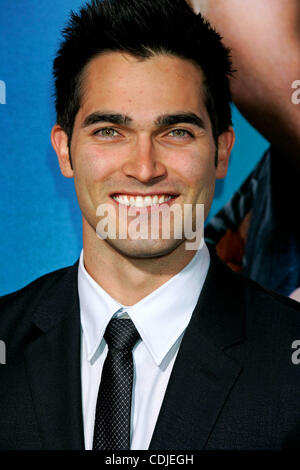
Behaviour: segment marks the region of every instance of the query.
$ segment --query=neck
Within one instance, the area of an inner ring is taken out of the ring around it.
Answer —
[[[185,243],[182,243],[170,253],[162,256],[150,258],[135,258],[126,256],[118,251],[105,240],[100,240],[95,234],[92,228],[84,221],[83,226],[83,238],[84,262],[85,268],[89,274],[106,292],[123,305],[128,306],[133,305],[145,297],[158,288],[183,269],[192,259],[197,251],[185,249]]]

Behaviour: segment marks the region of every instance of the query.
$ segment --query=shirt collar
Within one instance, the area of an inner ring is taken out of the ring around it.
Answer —
[[[84,255],[81,251],[78,274],[78,283],[81,317],[81,323],[87,347],[88,360],[92,359],[98,348],[103,337],[106,328],[110,320],[114,315],[118,316],[122,312],[127,312],[137,329],[141,338],[156,364],[160,365],[166,355],[184,331],[188,324],[200,294],[208,271],[210,260],[209,252],[205,244],[200,248],[190,262],[178,273],[157,289],[134,305],[129,307],[123,306],[109,295],[88,273],[84,266]]]

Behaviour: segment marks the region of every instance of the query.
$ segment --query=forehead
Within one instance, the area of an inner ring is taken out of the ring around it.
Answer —
[[[203,75],[201,69],[192,62],[178,57],[162,54],[145,59],[141,59],[128,54],[117,52],[102,53],[91,61],[86,67],[83,75],[81,107],[79,113],[84,115],[98,109],[117,110],[124,113],[150,115],[158,115],[176,110],[199,112],[205,113]]]

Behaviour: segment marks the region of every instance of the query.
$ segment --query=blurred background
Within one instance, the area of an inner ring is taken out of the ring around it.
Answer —
[[[50,142],[50,132],[55,120],[53,93],[52,62],[59,44],[60,32],[66,22],[71,9],[76,10],[83,4],[82,0],[13,0],[0,0],[0,79],[6,84],[5,99],[0,99],[0,117],[0,271],[0,295],[6,294],[22,287],[38,277],[48,272],[74,263],[79,256],[82,244],[81,235],[81,217],[77,202],[72,180],[64,178],[60,173],[56,157]],[[236,134],[236,142],[232,155],[228,174],[226,180],[217,182],[215,198],[210,214],[210,218],[226,202],[254,167],[267,147],[268,143],[241,115],[233,105],[233,121]]]

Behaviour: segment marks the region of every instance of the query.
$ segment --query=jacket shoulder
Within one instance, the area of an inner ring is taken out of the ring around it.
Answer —
[[[246,330],[255,333],[261,331],[270,332],[271,330],[277,331],[280,336],[290,335],[295,335],[300,338],[300,302],[298,302],[264,287],[242,274],[235,272],[231,269],[211,250],[213,265],[218,273],[214,280],[214,291],[220,291],[224,293],[218,305],[221,310],[223,301],[231,305],[236,311],[236,319],[244,317],[246,324]],[[245,312],[243,316],[241,312]]]
[[[290,298],[265,287],[264,287],[251,279],[239,274],[237,275],[243,277],[246,290],[251,297],[253,297],[253,301],[268,303],[272,305],[276,306],[281,309],[290,309],[297,312],[300,312],[300,303]],[[299,318],[300,321],[300,315]]]
[[[222,278],[222,283],[224,282],[232,287],[233,291],[242,289],[245,298],[247,303],[260,306],[268,304],[281,310],[289,310],[297,312],[300,312],[300,303],[290,298],[265,287],[243,274],[233,270],[217,255],[214,248],[210,246],[210,255],[215,267],[217,266]],[[300,314],[299,317],[300,322]]]
[[[272,336],[274,341],[279,344],[285,337],[286,344],[292,344],[294,340],[300,338],[300,303],[296,301],[264,287],[252,280],[244,277],[243,281],[244,285],[244,296],[246,308],[247,330],[252,332],[256,335],[255,331],[264,332],[265,335]]]
[[[74,265],[62,268],[46,274],[38,278],[19,290],[0,297],[0,333],[3,333],[16,327],[18,322],[27,323],[30,321],[30,314],[39,303],[48,296],[56,292],[59,293],[63,292],[64,288],[70,277],[74,278],[75,270],[77,273],[78,265],[78,260]]]
[[[47,273],[36,279],[31,282],[25,286],[17,290],[6,295],[0,296],[0,308],[4,307],[7,304],[16,301],[20,300],[22,298],[31,297],[34,292],[35,294],[44,288],[51,287],[51,285],[63,278],[68,271],[75,265],[66,267]]]

